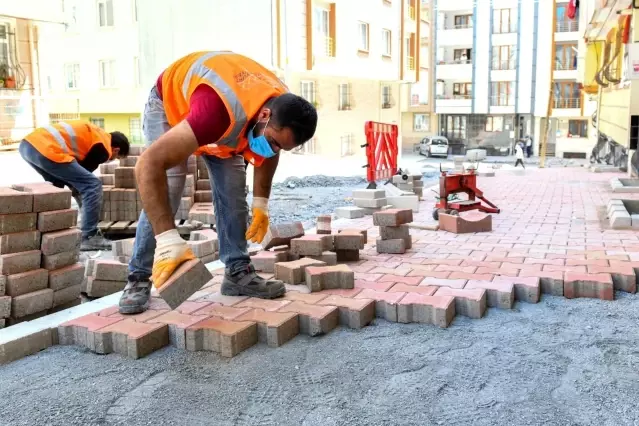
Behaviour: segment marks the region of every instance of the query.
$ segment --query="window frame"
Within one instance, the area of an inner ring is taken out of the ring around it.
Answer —
[[[117,87],[117,82],[116,59],[104,59],[98,61],[99,81],[99,85],[100,89],[112,89]],[[104,65],[109,64],[108,75],[111,84],[106,84],[106,79],[105,70]]]
[[[349,83],[339,83],[338,86],[338,110],[343,111],[347,110],[351,110],[351,87]]]
[[[97,23],[99,28],[113,28],[115,25],[115,19],[114,0],[96,0]],[[103,4],[104,10],[104,26],[102,23],[101,7]],[[109,24],[109,9],[110,13],[111,22]]]
[[[383,30],[382,28],[382,39],[383,51],[382,56],[387,57],[391,57],[392,55],[392,31],[388,29],[384,28]]]
[[[368,23],[363,21],[358,21],[357,34],[358,32],[358,52],[369,53],[370,49],[370,27]],[[364,34],[361,30],[365,30]],[[364,45],[362,45],[362,42],[365,42]]]
[[[516,70],[515,55],[516,47],[513,45],[499,45],[495,46],[492,46],[491,59],[491,70]],[[505,47],[507,50],[506,59],[504,59],[503,50]],[[504,62],[506,62],[506,66],[503,66]]]
[[[413,131],[416,132],[430,132],[430,114],[426,113],[413,113]],[[425,124],[425,128],[420,127],[419,129],[417,126],[417,121],[418,116],[423,116],[423,119],[421,121],[422,124]]]
[[[516,85],[511,81],[491,81],[491,89],[490,106],[515,106],[515,89]],[[502,95],[502,88],[504,93]],[[502,101],[503,98],[506,101]]]
[[[65,91],[75,91],[80,89],[80,63],[75,62],[69,63],[64,64],[64,76],[65,84],[64,82]],[[76,82],[74,87],[69,87],[69,70],[74,74],[72,79]]]
[[[312,104],[316,105],[316,82],[312,80],[300,80],[300,96],[302,97]]]

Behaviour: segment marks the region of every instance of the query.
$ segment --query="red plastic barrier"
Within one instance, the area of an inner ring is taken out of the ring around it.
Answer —
[[[397,173],[398,168],[397,164],[398,158],[398,125],[368,121],[365,124],[366,146],[366,155],[368,163],[365,167],[367,167],[367,179],[370,183],[383,179],[389,179]]]

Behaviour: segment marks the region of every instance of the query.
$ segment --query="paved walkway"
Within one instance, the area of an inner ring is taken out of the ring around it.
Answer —
[[[213,351],[230,358],[259,342],[278,348],[300,333],[312,336],[329,333],[339,325],[357,329],[367,326],[376,316],[393,322],[430,324],[448,328],[456,315],[478,319],[484,316],[487,308],[513,309],[515,302],[538,303],[542,293],[571,298],[585,297],[613,300],[615,290],[636,293],[635,267],[639,268],[639,241],[634,231],[605,231],[604,206],[611,194],[608,185],[609,176],[590,173],[580,168],[532,170],[523,176],[502,172],[497,177],[479,179],[488,198],[502,208],[502,213],[494,216],[493,233],[458,235],[445,232],[412,229],[413,248],[404,255],[377,254],[374,243],[378,233],[369,217],[351,221],[346,227],[367,230],[369,243],[362,252],[362,260],[348,264],[355,273],[355,288],[351,290],[327,290],[309,294],[305,286],[290,286],[285,298],[272,300],[222,296],[219,292],[222,270],[218,270],[215,278],[174,312],[159,298],[153,298],[150,310],[142,315],[127,317],[119,315],[116,306],[72,321],[59,328],[59,343],[81,345],[99,353],[115,352],[135,358],[143,357],[169,344],[192,351]],[[414,217],[417,224],[431,223],[432,200],[422,202],[422,211]]]
[[[252,343],[244,322],[228,319],[227,328],[208,335],[195,331],[191,339],[206,351],[194,353],[179,349],[164,349],[136,362],[119,356],[101,357],[73,346],[58,346],[0,368],[0,410],[10,424],[177,424],[264,425],[287,424],[323,425],[340,424],[522,424],[633,424],[639,421],[639,411],[631,398],[622,397],[639,392],[639,376],[634,369],[639,333],[636,329],[638,300],[635,294],[615,292],[616,301],[567,298],[542,294],[540,304],[515,302],[513,309],[488,309],[483,319],[470,319],[458,314],[447,329],[425,324],[397,324],[376,320],[359,331],[340,326],[323,338],[299,336],[275,350],[259,344],[226,362],[206,349],[231,355]],[[270,313],[291,313],[291,305],[302,299],[314,309],[298,313],[300,322],[333,305],[343,325],[358,325],[364,314],[355,301],[376,300],[375,308],[386,314],[389,297],[412,300],[412,311],[435,301],[422,296],[449,284],[452,288],[472,285],[486,291],[487,282],[520,281],[534,288],[534,281],[519,278],[540,278],[541,289],[559,289],[569,274],[596,274],[599,282],[629,285],[625,275],[639,257],[637,232],[606,230],[605,204],[612,195],[608,182],[611,175],[589,173],[583,169],[529,170],[525,176],[500,175],[479,180],[488,198],[502,208],[502,214],[494,216],[494,231],[479,235],[454,235],[439,231],[412,230],[414,248],[403,256],[380,256],[368,245],[361,262],[353,265],[358,285],[355,291],[307,295],[291,291],[287,299],[260,306]],[[109,342],[112,350],[134,356],[155,349],[169,337],[178,345],[188,319],[201,315],[218,324],[244,308],[255,314],[257,305],[239,307],[248,301],[221,297],[214,282],[178,312],[162,312],[163,306],[156,300],[153,311],[134,320],[121,320],[112,310],[103,312],[100,320],[117,324],[113,340],[92,339],[93,345]],[[374,241],[375,232],[369,218],[347,225],[369,229],[369,241]],[[430,222],[431,200],[425,202],[416,222]],[[257,331],[287,330],[274,320],[271,327]],[[492,298],[488,289],[487,302],[505,303],[506,297]],[[515,291],[514,296],[536,294]],[[600,275],[612,274],[607,282]]]

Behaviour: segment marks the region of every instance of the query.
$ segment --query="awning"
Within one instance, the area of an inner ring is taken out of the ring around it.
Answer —
[[[632,5],[633,0],[608,0],[606,6],[595,10],[586,29],[584,36],[586,42],[605,40],[610,30],[618,26],[619,11],[626,9]]]

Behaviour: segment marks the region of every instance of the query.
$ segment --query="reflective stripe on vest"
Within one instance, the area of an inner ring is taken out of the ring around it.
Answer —
[[[44,127],[54,138],[58,143],[61,147],[65,153],[68,153],[68,148],[64,139],[61,133],[54,127],[49,125]]]
[[[204,62],[220,54],[227,54],[231,52],[210,52],[199,58],[190,68],[185,78],[182,89],[184,98],[188,99],[188,91],[193,76],[197,76],[205,80],[212,86],[225,96],[235,117],[235,124],[229,135],[225,138],[217,142],[216,145],[223,145],[232,148],[237,148],[243,128],[247,121],[246,113],[243,106],[238,99],[235,92],[229,86],[217,73],[203,65]]]
[[[73,155],[77,158],[79,158],[79,152],[77,144],[77,137],[75,132],[71,125],[68,125],[70,124],[63,122],[58,123],[63,127],[69,136],[70,137],[71,147],[73,151]]]

